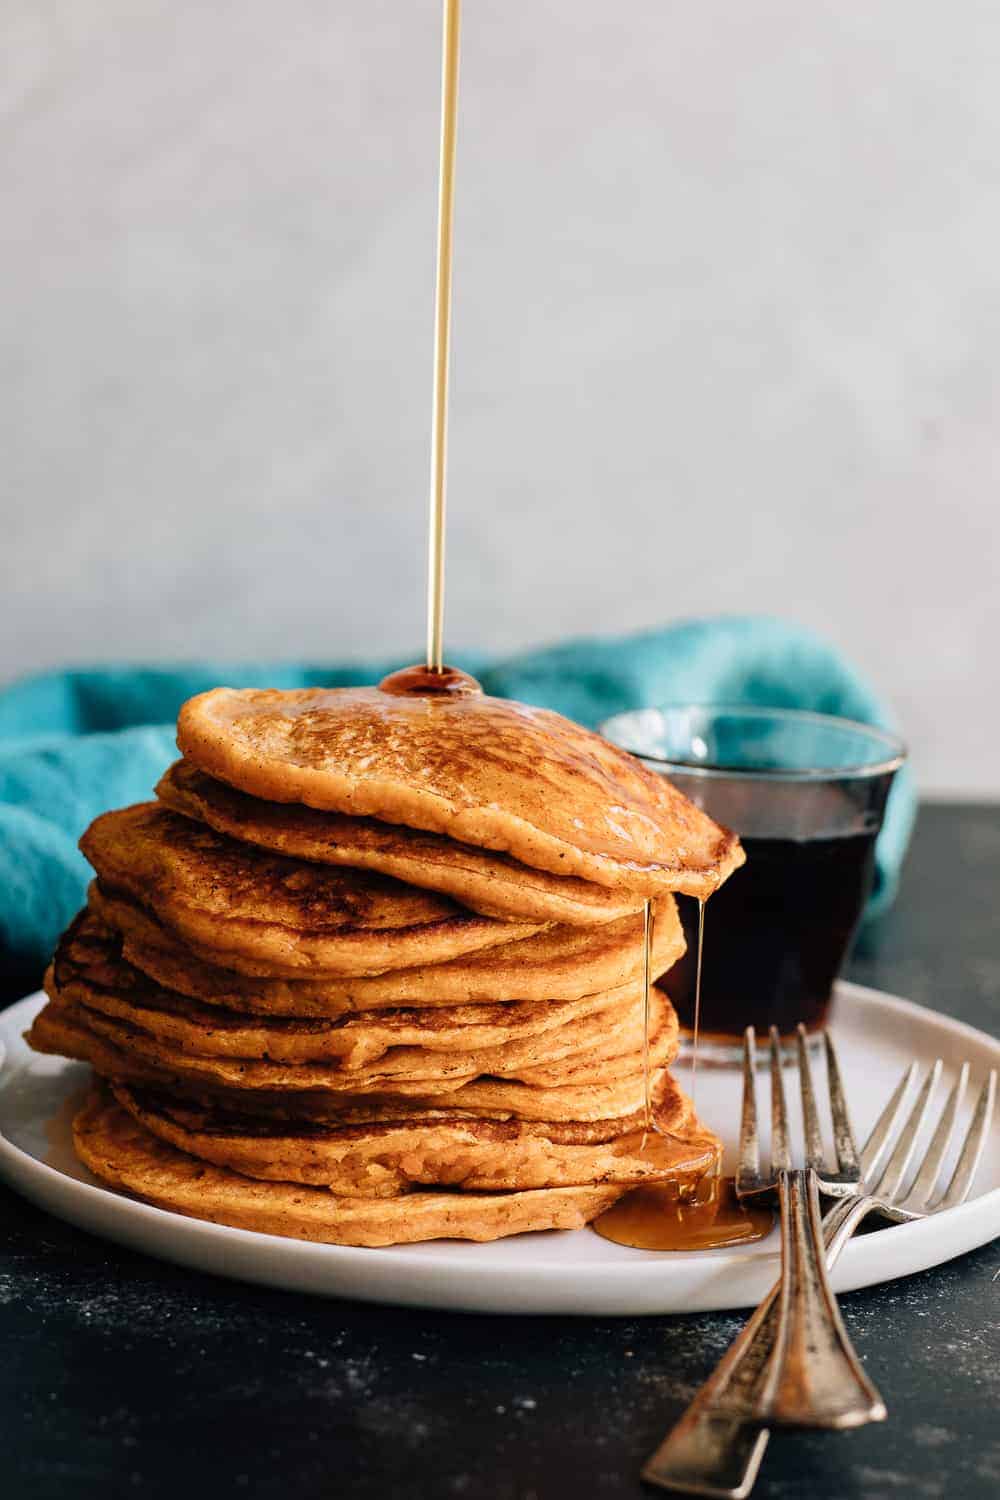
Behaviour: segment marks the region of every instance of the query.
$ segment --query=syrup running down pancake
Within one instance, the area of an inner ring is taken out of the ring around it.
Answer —
[[[49,999],[28,1036],[35,1050],[88,1061],[98,1080],[73,1125],[76,1154],[102,1182],[165,1209],[240,1228],[337,1244],[383,1246],[448,1236],[483,1241],[531,1230],[580,1229],[637,1183],[689,1187],[716,1161],[717,1147],[665,1070],[678,1051],[678,1021],[667,996],[649,985],[685,951],[673,892],[706,899],[744,859],[738,841],[638,761],[558,714],[486,696],[471,677],[443,666],[444,522],[459,0],[445,0],[426,664],[387,677],[378,688],[276,692],[215,689],[183,705],[177,728],[182,760],[160,780],[158,801],[99,817],[80,842],[98,877],[45,978]]]

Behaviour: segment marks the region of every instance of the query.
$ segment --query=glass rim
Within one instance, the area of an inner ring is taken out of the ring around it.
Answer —
[[[598,731],[617,746],[651,766],[706,779],[797,781],[816,781],[870,779],[897,772],[907,759],[907,746],[902,739],[891,731],[860,721],[813,711],[741,704],[667,702],[623,711],[604,720]],[[634,749],[615,735],[614,727],[643,713],[689,713],[695,711],[714,716],[770,718],[774,720],[837,728],[867,736],[881,746],[884,752],[881,757],[846,766],[785,768],[765,767],[725,767],[699,761],[679,759],[675,756],[658,755]]]

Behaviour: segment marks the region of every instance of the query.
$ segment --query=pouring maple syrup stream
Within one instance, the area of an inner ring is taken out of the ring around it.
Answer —
[[[448,376],[451,346],[451,252],[454,217],[454,159],[459,111],[459,43],[462,0],[444,0],[441,37],[441,152],[438,175],[438,249],[435,280],[435,352],[433,356],[433,399],[430,417],[430,514],[427,532],[427,656],[423,664],[392,673],[379,684],[385,693],[414,694],[444,693],[461,697],[482,691],[474,677],[444,664],[444,540],[448,461]]]
[[[427,668],[437,674],[443,673],[444,547],[446,484],[454,198],[460,22],[460,0],[444,0],[442,52],[442,86],[436,281],[433,402],[432,415],[430,511],[428,567]]]
[[[454,201],[461,0],[443,0],[441,108],[435,307],[434,365],[431,437],[431,460],[427,584],[427,645],[425,663],[394,672],[380,684],[381,690],[402,695],[446,694],[461,697],[482,691],[477,682],[467,674],[443,664],[446,492]]]
[[[425,664],[405,669],[382,681],[382,690],[399,693],[466,695],[481,691],[473,678],[443,664],[446,491],[454,200],[461,0],[443,0],[441,118],[436,273],[434,363],[428,548],[427,645]],[[714,1173],[685,1195],[674,1185],[640,1187],[628,1193],[593,1225],[599,1234],[624,1244],[657,1249],[707,1248],[759,1238],[771,1229],[769,1211],[747,1211],[736,1201],[731,1184]],[[643,913],[643,998],[644,1150],[655,1151],[658,1133],[653,1105],[650,1057],[650,1018],[652,907],[647,899]],[[700,993],[704,902],[699,912],[697,997]],[[690,1089],[694,1092],[697,1046],[697,1001]]]

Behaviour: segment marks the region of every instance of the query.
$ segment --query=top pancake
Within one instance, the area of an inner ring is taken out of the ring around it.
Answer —
[[[439,834],[476,847],[501,851],[535,868],[649,896],[674,891],[705,898],[744,860],[736,836],[716,825],[663,778],[595,734],[555,713],[480,693],[401,694],[377,688],[311,689],[280,691],[218,688],[187,701],[178,718],[178,743],[185,757],[201,770],[257,798],[381,820]]]
[[[432,964],[538,932],[538,924],[507,923],[472,913],[442,895],[416,889],[375,873],[305,864],[229,839],[153,803],[104,814],[84,833],[81,848],[104,882],[152,909],[161,922],[192,944],[215,955],[218,962],[241,971],[299,977],[328,974],[367,975],[425,963]]]
[[[474,848],[442,836],[365,818],[315,810],[301,805],[260,801],[208,776],[181,759],[165,773],[155,790],[159,800],[172,810],[203,822],[221,833],[289,856],[325,864],[373,870],[418,887],[445,893],[475,911],[503,918],[585,925],[616,919],[638,909],[642,900],[630,892],[615,891],[588,881],[561,877],[526,866],[504,854]]]

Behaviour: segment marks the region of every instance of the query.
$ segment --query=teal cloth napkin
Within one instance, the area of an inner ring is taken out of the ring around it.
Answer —
[[[185,698],[216,685],[280,687],[369,684],[401,665],[399,661],[362,664],[312,663],[297,665],[210,663],[171,667],[122,667],[49,673],[27,678],[0,691],[0,949],[5,965],[26,972],[45,963],[58,935],[82,902],[89,869],[75,845],[86,825],[103,810],[147,799],[156,780],[175,755],[173,722]],[[756,618],[722,618],[681,623],[638,636],[573,641],[499,662],[473,653],[454,653],[454,663],[477,674],[487,692],[555,709],[591,727],[629,707],[669,702],[718,703],[804,708],[893,728],[891,717],[859,673],[823,640],[788,622]],[[883,909],[893,898],[915,811],[915,797],[909,773],[897,777],[877,851],[877,877],[869,913]]]

